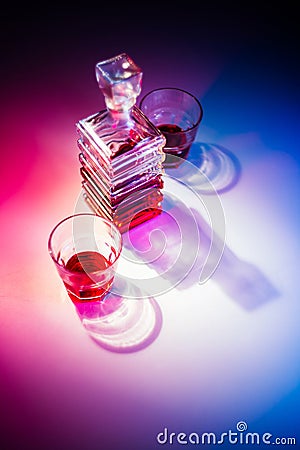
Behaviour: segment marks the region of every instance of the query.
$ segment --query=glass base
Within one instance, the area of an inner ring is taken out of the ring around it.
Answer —
[[[163,150],[165,151],[165,159],[163,163],[163,167],[166,168],[175,168],[180,166],[187,158],[189,154],[190,149],[190,145],[189,147],[180,152],[175,153],[167,150]]]

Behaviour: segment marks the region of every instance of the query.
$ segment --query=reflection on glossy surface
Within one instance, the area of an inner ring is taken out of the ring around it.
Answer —
[[[188,185],[196,189],[198,193],[205,194],[213,194],[225,192],[234,187],[239,181],[241,173],[241,166],[237,157],[230,151],[224,147],[216,144],[196,142],[191,146],[187,159],[187,161],[192,164],[188,165],[182,160],[176,159],[169,155],[168,165],[165,165],[166,172],[172,176],[176,176]]]
[[[199,251],[199,233],[195,219],[187,206],[183,203],[179,201],[178,197],[168,194],[167,197],[170,207],[162,212],[159,216],[131,230],[122,236],[124,244],[122,256],[126,261],[127,265],[131,265],[132,269],[129,274],[132,281],[139,286],[142,293],[144,289],[156,297],[172,289],[179,284],[187,277],[197,258]],[[147,267],[154,269],[155,271],[147,272]]]
[[[103,301],[89,302],[83,303],[76,305],[76,310],[84,328],[90,337],[100,346],[112,352],[125,353],[134,352],[146,348],[156,339],[160,332],[162,325],[162,317],[160,309],[154,298],[144,296],[141,300],[141,294],[139,288],[133,285],[129,285],[122,280],[116,278],[114,286],[114,293],[109,293]]]
[[[204,283],[210,278],[220,261],[225,240],[225,221],[223,209],[218,195],[212,196],[205,196],[200,194],[179,178],[165,175],[164,180],[165,184],[164,189],[163,212],[158,216],[123,235],[123,245],[122,259],[126,259],[126,263],[131,265],[132,269],[129,274],[130,280],[156,297],[174,288],[183,289],[199,282]],[[186,160],[182,165],[182,170],[187,172],[194,169],[193,176],[206,179],[204,175]],[[202,242],[201,230],[195,213],[199,214],[202,219],[207,225],[207,239]],[[137,280],[133,278],[140,269],[142,265],[151,267],[156,273],[148,272]],[[218,239],[218,246],[213,245],[214,239]],[[223,240],[223,246],[219,243]]]

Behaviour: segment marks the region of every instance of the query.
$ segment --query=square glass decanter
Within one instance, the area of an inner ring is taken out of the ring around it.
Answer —
[[[149,120],[135,104],[137,97],[141,91],[142,71],[127,54],[123,53],[107,60],[100,62],[96,65],[96,76],[98,84],[104,96],[106,109],[79,121],[76,125],[79,136],[78,145],[80,151],[79,158],[81,165],[82,184],[85,198],[92,210],[114,222],[122,232],[159,214],[161,210],[163,181],[162,176],[163,172],[162,165],[165,156],[163,149],[166,141],[164,136]]]

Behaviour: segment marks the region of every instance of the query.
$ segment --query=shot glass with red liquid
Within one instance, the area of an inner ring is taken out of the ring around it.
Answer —
[[[75,304],[81,302],[100,301],[104,299],[109,292],[113,282],[119,258],[122,248],[122,237],[116,226],[111,222],[97,215],[88,213],[82,213],[67,217],[57,224],[51,232],[48,243],[48,248],[50,255],[63,282],[70,298]]]
[[[166,166],[171,166],[177,163],[179,158],[186,159],[188,155],[190,148],[195,139],[199,126],[203,116],[203,109],[199,100],[192,94],[184,90],[177,88],[159,88],[151,91],[144,96],[141,101],[139,106],[142,111],[155,126],[162,132],[166,139],[166,143],[164,150],[166,157],[164,164]]]

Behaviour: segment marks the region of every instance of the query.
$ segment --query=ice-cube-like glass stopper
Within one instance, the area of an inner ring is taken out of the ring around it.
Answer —
[[[137,66],[134,62],[125,52],[114,57],[96,64],[96,76],[98,84],[104,95],[107,108],[114,111],[124,111],[128,110],[136,103],[136,99],[141,91],[141,83],[143,74],[141,68]]]

